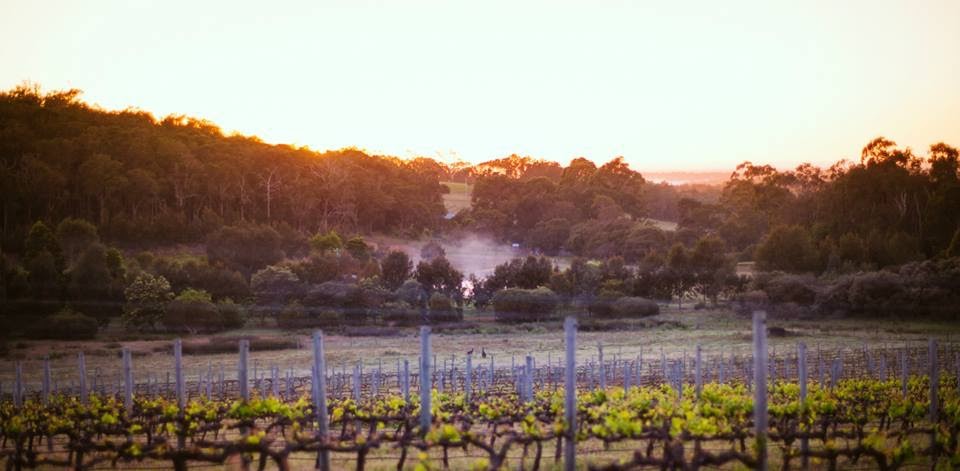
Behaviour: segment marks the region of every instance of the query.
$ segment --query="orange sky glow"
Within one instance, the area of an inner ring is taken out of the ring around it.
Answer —
[[[579,155],[601,162],[621,154],[637,170],[729,170],[744,159],[789,168],[806,161],[825,166],[841,158],[857,158],[862,145],[880,134],[925,155],[928,145],[941,141],[960,147],[960,2],[953,0],[905,1],[705,2],[547,1],[532,2],[324,1],[243,2],[233,1],[46,1],[0,0],[0,88],[8,89],[28,79],[46,89],[81,88],[85,100],[113,110],[133,106],[160,116],[179,112],[213,121],[225,130],[257,135],[269,142],[305,145],[318,150],[355,146],[374,152],[408,157],[420,155],[477,162],[516,153],[566,162]]]

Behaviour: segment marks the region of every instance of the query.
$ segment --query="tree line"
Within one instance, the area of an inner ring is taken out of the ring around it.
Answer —
[[[55,223],[70,217],[95,221],[102,235],[120,242],[158,243],[202,241],[205,236],[226,225],[263,224],[307,234],[334,228],[349,232],[382,232],[413,236],[439,229],[443,221],[442,187],[436,176],[396,157],[370,155],[354,148],[319,153],[308,148],[266,144],[254,137],[227,135],[210,122],[183,116],[169,116],[161,120],[139,110],[105,111],[81,102],[78,90],[41,93],[37,87],[22,86],[0,93],[0,184],[4,189],[0,221],[4,249],[17,251],[25,233],[37,219]]]

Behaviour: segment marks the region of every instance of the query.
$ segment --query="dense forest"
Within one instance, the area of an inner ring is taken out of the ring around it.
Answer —
[[[865,145],[859,162],[840,161],[826,170],[806,164],[789,171],[743,162],[723,186],[652,184],[619,157],[600,165],[579,157],[566,165],[516,154],[475,165],[371,155],[355,148],[323,152],[264,143],[253,137],[226,135],[211,123],[178,115],[159,120],[138,110],[106,111],[82,103],[76,90],[48,93],[24,86],[0,94],[0,181],[3,189],[0,264],[0,320],[29,336],[88,337],[112,322],[132,331],[214,332],[256,321],[288,328],[460,321],[465,307],[494,310],[498,322],[549,320],[558,309],[574,309],[596,319],[651,315],[659,312],[659,303],[726,305],[738,310],[760,305],[793,315],[931,315],[955,317],[960,295],[960,165],[956,148],[934,143],[924,159],[882,137]],[[477,233],[519,247],[520,256],[500,265],[485,279],[461,271],[448,260],[441,243]],[[470,207],[447,216],[442,199],[448,180],[472,185]],[[371,233],[429,241],[417,255],[367,242]],[[750,278],[735,270],[737,261],[756,261],[756,271]],[[169,248],[191,243],[190,253]],[[563,269],[551,256],[566,258]],[[676,231],[661,222],[676,222]]]
[[[96,223],[102,235],[113,240],[161,243],[196,241],[224,225],[263,224],[308,233],[338,228],[350,232],[386,232],[416,236],[426,231],[439,229],[444,213],[441,198],[442,189],[436,176],[397,158],[369,155],[355,148],[321,153],[309,149],[266,144],[253,137],[225,135],[211,123],[183,116],[170,116],[159,121],[145,111],[129,110],[114,112],[96,109],[80,101],[78,90],[41,94],[36,88],[20,87],[0,94],[0,184],[4,189],[2,212],[3,249],[16,251],[26,232],[36,219],[56,223],[67,217],[82,218]]]
[[[717,236],[744,261],[756,259],[769,268],[790,271],[821,271],[841,269],[841,265],[884,267],[956,252],[960,225],[960,184],[957,149],[940,142],[931,146],[926,160],[884,138],[877,138],[865,146],[859,162],[840,161],[826,170],[805,163],[791,171],[779,171],[768,165],[740,164],[716,196],[689,188],[664,192],[659,185],[645,185],[643,177],[618,158],[598,167],[587,159],[574,159],[569,166],[530,176],[514,170],[477,176],[471,210],[457,217],[461,224],[506,240],[521,241],[550,255],[563,251],[577,255],[600,258],[619,255],[634,263],[672,243],[671,238],[689,245],[702,236]],[[678,234],[668,237],[643,219],[660,215],[678,222]]]

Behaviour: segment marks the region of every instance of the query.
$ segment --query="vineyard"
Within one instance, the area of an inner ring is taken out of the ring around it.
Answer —
[[[236,381],[210,374],[193,383],[185,380],[176,341],[176,370],[173,384],[132,382],[131,357],[124,354],[122,383],[88,387],[81,358],[79,385],[52,389],[48,371],[44,371],[39,390],[31,391],[19,368],[17,384],[0,406],[1,453],[9,469],[64,467],[90,469],[110,467],[184,469],[229,464],[252,469],[575,469],[619,470],[623,469],[778,468],[856,469],[951,468],[960,465],[960,394],[957,374],[946,372],[951,361],[957,367],[956,352],[931,340],[927,348],[859,353],[842,357],[832,352],[807,355],[805,344],[782,356],[755,355],[751,358],[703,358],[698,347],[692,359],[605,359],[600,347],[596,361],[575,365],[576,328],[572,319],[566,325],[567,361],[536,366],[531,358],[499,368],[469,356],[462,362],[436,362],[430,353],[430,332],[423,329],[417,372],[406,361],[390,374],[382,370],[338,372],[324,365],[323,335],[316,333],[311,377],[246,376],[246,346],[240,342]],[[754,350],[766,352],[766,331],[762,316],[754,317]]]

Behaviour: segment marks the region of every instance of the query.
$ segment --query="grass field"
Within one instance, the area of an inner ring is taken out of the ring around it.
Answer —
[[[692,351],[696,344],[702,344],[705,355],[747,355],[750,351],[750,323],[748,318],[725,310],[678,310],[674,307],[665,307],[659,316],[612,325],[608,331],[581,331],[578,335],[578,355],[587,358],[595,355],[597,345],[603,343],[606,352],[631,358],[643,351],[645,355],[659,354],[661,347],[667,356],[675,358]],[[171,335],[145,339],[131,339],[117,329],[108,329],[102,340],[66,342],[16,341],[11,344],[9,355],[0,361],[0,381],[9,385],[14,375],[14,361],[23,361],[27,382],[38,382],[43,356],[50,356],[55,377],[68,381],[76,376],[76,355],[83,350],[90,371],[99,369],[106,378],[114,379],[119,373],[121,347],[133,349],[137,374],[163,375],[173,367]],[[864,345],[898,347],[905,344],[920,345],[929,337],[935,337],[944,343],[957,341],[960,325],[954,323],[893,320],[877,320],[865,325],[862,319],[790,320],[772,318],[768,325],[786,328],[787,336],[770,338],[770,347],[781,353],[794,349],[797,342],[803,341],[810,347],[861,349]],[[463,326],[455,328],[436,328],[432,347],[439,357],[456,356],[461,359],[469,349],[484,350],[495,357],[499,364],[509,364],[511,357],[532,354],[540,362],[559,358],[563,348],[561,321],[534,324],[506,325],[494,323],[491,314],[468,312]],[[257,351],[256,341],[251,354],[251,367],[257,365],[261,372],[274,365],[284,370],[291,368],[301,375],[308,375],[311,358],[307,331],[287,332],[272,328],[247,328],[212,336],[226,339],[226,349],[184,348],[188,376],[222,364],[228,376],[232,374],[237,355],[229,345],[236,336],[256,337],[258,342],[280,350]],[[418,353],[417,328],[373,328],[365,330],[367,335],[352,336],[334,332],[328,335],[326,349],[329,363],[339,368],[360,361],[372,366],[382,361],[385,369],[394,370],[397,358],[416,359]],[[184,337],[185,344],[205,343],[210,336]],[[188,353],[208,350],[222,353]]]

